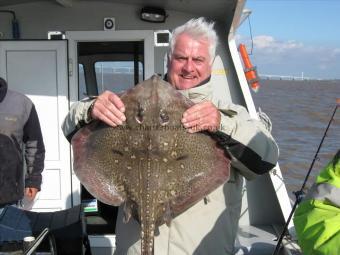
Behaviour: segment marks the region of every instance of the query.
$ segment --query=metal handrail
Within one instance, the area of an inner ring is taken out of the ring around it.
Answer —
[[[26,251],[24,249],[23,254],[26,255],[31,255],[34,253],[46,236],[50,237],[49,238],[50,249],[51,255],[55,255],[57,254],[55,246],[55,242],[54,237],[50,234],[49,236],[49,229],[47,228],[45,228],[40,234]]]

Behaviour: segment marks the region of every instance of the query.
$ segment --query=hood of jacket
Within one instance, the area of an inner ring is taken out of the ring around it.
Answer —
[[[7,87],[7,82],[2,78],[0,76],[0,102],[2,102],[6,95],[8,86]]]

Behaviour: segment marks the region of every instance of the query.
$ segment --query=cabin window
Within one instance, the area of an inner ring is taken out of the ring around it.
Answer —
[[[100,94],[106,90],[109,90],[113,92],[118,93],[126,90],[133,87],[135,85],[135,81],[134,70],[135,70],[134,61],[101,61],[95,63],[95,68],[96,78],[98,89],[98,93]],[[138,82],[143,81],[143,66],[142,62],[138,62]]]
[[[95,96],[107,90],[117,93],[129,89],[144,79],[144,41],[96,41],[92,42],[80,42],[77,44],[78,52],[78,63],[83,66],[79,66],[79,100],[87,96]]]

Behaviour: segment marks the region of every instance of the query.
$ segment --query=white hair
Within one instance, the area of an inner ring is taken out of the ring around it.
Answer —
[[[196,40],[206,39],[209,43],[209,52],[211,64],[214,61],[217,44],[217,40],[218,40],[216,32],[214,29],[214,22],[209,22],[203,17],[199,18],[190,20],[184,24],[174,29],[171,36],[169,54],[169,59],[171,59],[175,47],[176,41],[178,36],[182,34],[186,34]]]

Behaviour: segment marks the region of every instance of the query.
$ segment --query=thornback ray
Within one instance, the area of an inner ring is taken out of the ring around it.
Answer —
[[[81,182],[92,195],[106,204],[120,206],[124,201],[125,221],[132,216],[141,223],[141,254],[146,255],[153,254],[154,234],[157,227],[164,223],[171,224],[171,219],[182,213],[228,180],[230,172],[230,161],[223,150],[207,132],[202,132],[191,134],[182,126],[181,121],[184,111],[194,104],[170,85],[155,75],[119,96],[125,105],[126,121],[120,126],[113,128],[99,121],[95,121],[80,129],[74,136],[72,140],[74,159],[74,171]]]

